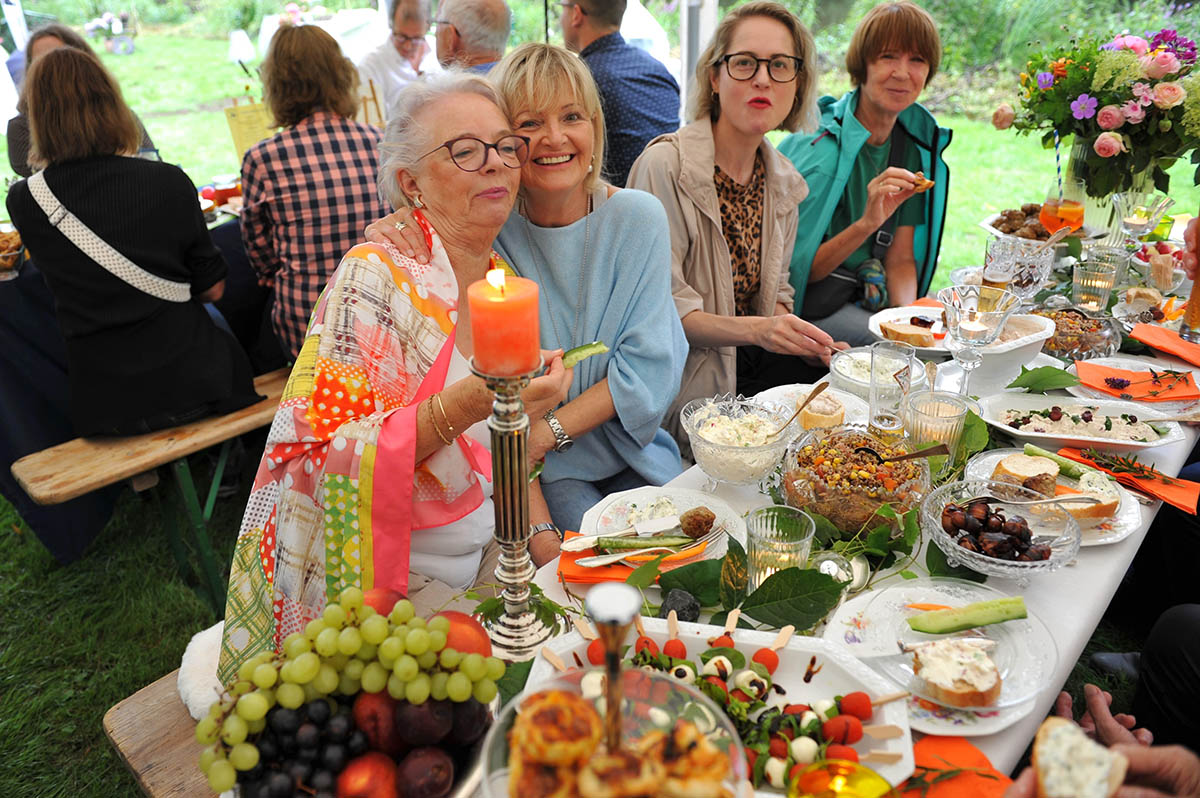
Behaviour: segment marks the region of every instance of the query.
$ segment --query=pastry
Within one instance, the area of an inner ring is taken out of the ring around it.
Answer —
[[[914,192],[919,194],[928,190],[934,186],[935,181],[927,179],[922,171],[917,171],[914,176]]]

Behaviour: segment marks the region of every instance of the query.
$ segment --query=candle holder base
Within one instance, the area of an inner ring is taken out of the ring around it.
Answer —
[[[507,662],[522,662],[532,659],[541,647],[552,635],[553,630],[542,623],[531,610],[513,614],[505,613],[487,627],[493,650],[493,655]]]

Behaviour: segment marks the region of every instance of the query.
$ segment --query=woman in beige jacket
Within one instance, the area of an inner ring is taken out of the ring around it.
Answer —
[[[690,125],[652,141],[631,169],[628,185],[655,194],[665,206],[671,229],[674,300],[691,347],[678,396],[664,423],[684,448],[688,443],[679,423],[679,408],[694,398],[735,392],[750,394],[774,385],[802,381],[817,363],[827,363],[833,350],[846,346],[792,313],[793,293],[786,268],[797,229],[798,205],[809,193],[803,179],[764,137],[770,129],[811,129],[815,123],[815,52],[811,34],[791,12],[772,0],[756,0],[727,13],[698,62]]]

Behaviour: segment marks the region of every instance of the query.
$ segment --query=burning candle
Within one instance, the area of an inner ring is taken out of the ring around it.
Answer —
[[[531,280],[518,277],[507,277],[501,269],[493,269],[488,272],[485,280],[477,281],[468,287],[468,301],[474,352],[474,365],[480,372],[497,376],[515,376],[531,373],[538,368],[540,361],[538,298],[538,286]]]

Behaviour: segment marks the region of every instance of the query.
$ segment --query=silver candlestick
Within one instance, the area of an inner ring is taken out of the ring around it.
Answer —
[[[513,376],[499,376],[484,373],[477,369],[472,359],[472,372],[481,378],[494,395],[492,414],[487,420],[490,429],[495,523],[494,538],[501,546],[501,555],[495,574],[504,589],[501,595],[505,605],[505,613],[489,627],[489,635],[498,658],[514,662],[531,659],[553,632],[530,611],[530,584],[536,572],[528,548],[530,535],[529,524],[527,438],[529,422],[520,393],[542,366],[530,373]]]

